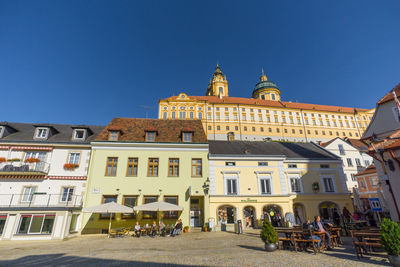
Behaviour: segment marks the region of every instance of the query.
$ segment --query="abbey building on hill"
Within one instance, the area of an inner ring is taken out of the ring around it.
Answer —
[[[218,65],[209,84],[205,96],[191,96],[183,92],[178,95],[159,100],[159,119],[200,119],[209,140],[240,140],[244,141],[272,139],[273,140],[314,142],[331,140],[336,137],[360,139],[374,114],[374,109],[362,109],[350,107],[329,106],[325,105],[298,103],[281,101],[281,91],[275,83],[267,79],[266,75],[262,72],[260,80],[255,86],[251,98],[230,97],[228,91],[228,81]]]

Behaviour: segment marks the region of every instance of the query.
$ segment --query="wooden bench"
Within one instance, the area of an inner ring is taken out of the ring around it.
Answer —
[[[350,231],[352,239],[352,241],[356,254],[357,258],[359,259],[364,256],[362,252],[367,253],[369,249],[369,253],[372,253],[374,248],[382,248],[382,244],[380,242],[380,233],[374,232],[360,231],[356,231],[352,230],[354,231]]]
[[[315,239],[314,238],[314,231],[312,230],[301,230],[303,231],[294,232],[293,235],[294,245],[296,253],[298,248],[299,248],[305,251],[310,245],[314,253],[315,254],[320,251],[320,246],[318,246],[318,244],[319,240]]]

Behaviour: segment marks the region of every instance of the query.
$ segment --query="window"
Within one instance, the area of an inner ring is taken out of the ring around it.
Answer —
[[[356,181],[356,179],[354,175],[355,174],[351,174],[352,181]]]
[[[74,132],[74,139],[81,140],[85,138],[85,134],[86,130],[80,129],[76,129]]]
[[[109,141],[118,141],[119,131],[109,131]]]
[[[192,132],[183,132],[183,142],[192,142]]]
[[[7,215],[5,214],[0,214],[0,234],[1,236],[5,227],[5,223],[7,218]],[[1,132],[1,128],[0,130]]]
[[[193,119],[194,117],[194,113],[192,112],[188,113],[191,115],[189,115],[190,119]]]
[[[228,166],[236,166],[236,162],[225,162],[225,165]]]
[[[211,131],[212,129],[212,127],[210,126],[208,126],[208,130]]]
[[[268,128],[268,132],[272,132],[272,128]]]
[[[178,211],[165,211],[163,217],[166,219],[177,219],[178,217]],[[171,204],[178,205],[178,196],[164,196],[164,202],[170,203]]]
[[[174,110],[171,114],[171,118],[174,119],[176,118],[176,113]]]
[[[280,131],[280,129],[278,128],[276,128],[276,132],[279,133]]]
[[[360,187],[362,188],[366,188],[365,184],[363,180],[359,180]]]
[[[333,181],[331,177],[324,177],[323,179],[324,189],[325,187],[325,192],[334,192],[334,188]]]
[[[230,127],[228,126],[226,126],[226,130],[229,131],[230,129]]]
[[[69,154],[68,163],[73,164],[79,164],[80,160],[80,153],[71,153]]]
[[[133,196],[125,195],[123,197],[123,202],[122,204],[128,207],[134,208],[137,204],[137,196]],[[122,213],[121,216],[122,219],[135,219],[136,217],[136,213]]]
[[[345,159],[347,160],[347,164],[350,168],[351,167],[353,166],[352,159],[350,158]]]
[[[235,126],[235,131],[238,131],[238,126]]]
[[[203,176],[202,175],[202,159],[192,159],[192,176],[197,177]]]
[[[48,128],[37,128],[36,133],[36,138],[47,138],[48,130]]]
[[[255,127],[252,127],[252,131],[255,132]]]
[[[3,126],[0,126],[0,139],[2,137],[4,128]],[[1,218],[3,217],[0,217],[0,221],[1,219],[0,224],[0,228],[1,232],[0,233],[1,235],[2,229],[1,227],[2,223],[1,225],[2,219]]]
[[[67,202],[72,201],[73,194],[74,192],[74,188],[72,187],[65,187],[64,186],[62,195],[61,200],[61,202]]]
[[[297,164],[288,164],[288,168],[297,168]]]
[[[179,159],[175,158],[170,158],[169,161],[168,172],[168,176],[179,176]]]
[[[138,172],[138,158],[128,158],[127,175],[128,176],[137,176]]]
[[[186,111],[180,111],[179,114],[179,118],[182,119],[186,119]]]
[[[227,194],[230,195],[237,195],[237,179],[228,179],[226,180],[227,184]]]
[[[361,162],[359,158],[357,158],[355,159],[356,165],[357,166],[361,166]]]
[[[29,158],[35,158],[41,160],[37,163],[34,163],[34,167],[35,171],[43,171],[45,167],[45,161],[47,153],[45,152],[41,152],[29,151],[25,153],[25,160]]]
[[[275,94],[271,94],[272,101],[273,100],[275,100]]]
[[[167,115],[168,117],[167,113],[168,112],[163,112],[163,119],[167,119]]]
[[[269,179],[263,178],[265,179],[260,179],[260,182],[261,194],[271,194],[271,188],[270,179]]]
[[[159,159],[157,158],[149,158],[148,163],[148,176],[158,176]]]
[[[153,220],[157,219],[157,211],[143,211],[143,219],[153,219]],[[144,196],[144,204],[146,204],[156,202],[158,201],[158,196]]]
[[[369,160],[364,160],[365,164],[365,166],[369,166],[370,164]]]
[[[117,204],[117,195],[103,195],[102,200],[102,204],[104,204],[112,202],[116,202]],[[99,215],[99,219],[109,219],[111,214],[109,213],[100,213]],[[115,213],[111,216],[114,218],[115,218]]]
[[[244,127],[244,131],[247,131],[247,127],[245,125]]]
[[[268,162],[258,162],[258,166],[268,166]]]
[[[295,134],[295,129],[292,129],[292,134]]]
[[[344,148],[342,144],[338,144],[338,150],[339,148],[340,155],[345,155],[345,153]]]
[[[107,159],[107,163],[106,176],[115,176],[117,171],[118,158],[116,157],[108,157]]]
[[[260,127],[260,131],[263,132],[264,132],[264,128],[262,127]]]
[[[55,218],[55,214],[22,214],[20,218],[17,234],[51,234],[52,232]]]
[[[320,168],[329,168],[329,164],[322,164],[321,163]]]
[[[284,133],[288,133],[287,129],[285,127],[284,132]]]
[[[307,134],[311,134],[310,130],[307,130]]]
[[[294,193],[296,193],[301,192],[300,177],[290,177],[291,192]]]
[[[379,179],[377,177],[373,177],[369,180],[371,181],[371,185],[375,187],[378,186],[379,182]]]
[[[299,132],[301,134],[303,134],[303,130],[300,129]]]
[[[23,196],[22,194],[21,202],[29,202],[33,201],[34,194],[36,190],[36,187],[25,187],[23,191]]]
[[[201,121],[202,117],[202,112],[199,112],[198,115],[198,119],[200,119]]]
[[[217,131],[220,131],[220,126],[217,126]]]
[[[152,131],[147,131],[146,134],[146,139],[144,140],[149,141],[151,142],[156,140],[155,139],[156,132]]]
[[[229,121],[229,115],[225,115],[225,120],[228,121]]]

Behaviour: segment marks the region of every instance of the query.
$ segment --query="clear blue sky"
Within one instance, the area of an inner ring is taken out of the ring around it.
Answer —
[[[204,95],[210,77],[218,60],[228,80],[230,96],[250,97],[263,66],[269,79],[275,82],[281,90],[283,100],[309,103],[373,108],[378,99],[400,82],[400,1],[183,1],[0,1],[0,75],[1,105],[0,121],[94,124],[106,124],[114,117],[145,117],[145,111],[142,105],[154,107],[148,117],[157,117],[157,100],[182,92],[194,95]]]

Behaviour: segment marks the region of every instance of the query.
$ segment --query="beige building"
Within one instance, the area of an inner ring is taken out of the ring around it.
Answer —
[[[281,226],[285,224],[285,217],[288,213],[292,213],[296,224],[301,224],[308,219],[312,220],[315,215],[320,215],[328,220],[335,221],[345,206],[352,211],[352,201],[348,192],[342,168],[342,164],[339,158],[313,143],[268,142],[254,141],[209,141],[210,145],[209,163],[210,167],[210,217],[215,220],[217,230],[224,227],[232,228],[235,221],[240,219],[245,227],[256,226],[260,219],[268,215],[275,226]]]
[[[200,119],[209,140],[262,140],[269,138],[276,140],[303,141],[328,141],[336,137],[360,138],[371,120],[374,110],[361,109],[350,107],[344,107],[310,104],[281,101],[281,91],[275,83],[267,79],[266,75],[262,72],[260,80],[256,85],[250,98],[230,97],[228,91],[228,81],[218,65],[207,88],[205,96],[192,96],[182,92],[178,95],[159,100],[159,111],[158,118],[163,119]]]

